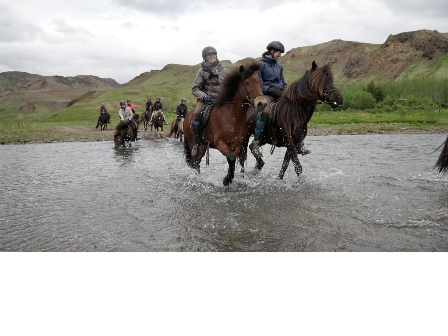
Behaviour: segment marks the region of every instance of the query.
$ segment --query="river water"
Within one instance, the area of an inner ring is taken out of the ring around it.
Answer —
[[[249,154],[245,177],[238,171],[231,187],[223,187],[222,182],[227,170],[226,160],[217,150],[211,150],[209,167],[202,166],[201,175],[187,167],[184,161],[182,144],[176,140],[140,141],[134,148],[114,150],[112,142],[32,144],[0,146],[0,169],[2,176],[0,187],[0,251],[448,251],[448,175],[440,176],[432,169],[441,150],[431,153],[445,140],[445,135],[387,135],[319,136],[306,138],[312,154],[300,158],[304,174],[298,179],[291,164],[283,180],[277,179],[285,149],[277,148],[272,156],[268,154],[270,148],[264,147],[266,165],[260,173],[254,170],[255,159]]]

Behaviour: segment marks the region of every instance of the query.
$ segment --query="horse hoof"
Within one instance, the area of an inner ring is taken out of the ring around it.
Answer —
[[[225,179],[224,177],[223,184],[225,186],[229,186],[232,182],[232,180],[230,178],[226,177]]]

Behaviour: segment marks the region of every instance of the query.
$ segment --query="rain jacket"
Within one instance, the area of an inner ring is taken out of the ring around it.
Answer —
[[[268,95],[269,88],[273,88],[282,90],[287,87],[286,83],[283,76],[283,67],[279,64],[278,64],[276,60],[268,56],[264,56],[260,62],[262,66],[258,73],[259,77],[263,80],[262,89],[263,94]]]
[[[121,107],[118,113],[119,113],[120,120],[131,120],[132,116],[132,111],[127,105],[124,109],[122,108]]]
[[[154,110],[155,111],[162,110],[163,106],[163,105],[160,101],[156,101],[153,106]]]
[[[223,80],[227,72],[225,68],[220,64],[218,66],[218,77],[214,76],[210,78],[210,72],[206,71],[203,67],[199,68],[194,81],[192,89],[192,94],[196,97],[201,100],[207,95],[211,96],[214,100],[218,95],[220,90],[219,87]]]
[[[176,113],[178,118],[185,118],[188,111],[187,105],[178,104],[180,105],[177,106]]]
[[[125,105],[131,109],[134,114],[135,112],[135,110],[132,104],[127,104]]]

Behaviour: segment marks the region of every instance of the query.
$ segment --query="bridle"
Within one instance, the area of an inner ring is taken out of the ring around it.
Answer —
[[[337,90],[336,88],[335,88],[330,91],[326,92],[324,90],[323,94],[324,96],[323,103],[327,103],[327,104],[331,105],[331,102],[330,93]],[[328,102],[327,100],[328,97]]]
[[[252,95],[246,87],[246,86],[243,79],[242,84],[243,88],[246,98],[249,102],[249,106],[250,105],[256,109],[254,103],[255,99],[260,96],[263,96],[263,94],[257,95],[256,96]],[[249,97],[250,95],[250,99]]]

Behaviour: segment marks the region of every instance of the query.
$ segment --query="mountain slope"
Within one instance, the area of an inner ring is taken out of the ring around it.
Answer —
[[[336,84],[365,83],[372,80],[383,81],[421,75],[430,75],[444,78],[448,77],[448,34],[435,31],[419,30],[389,36],[383,44],[373,44],[349,41],[335,40],[312,46],[294,48],[288,51],[278,62],[284,67],[285,82],[291,83],[302,76],[305,71],[310,68],[313,60],[320,64],[331,63]],[[107,108],[113,111],[118,110],[118,101],[129,98],[138,111],[143,111],[147,98],[151,97],[154,103],[156,95],[162,97],[165,111],[173,111],[182,97],[187,98],[187,105],[192,109],[195,105],[195,99],[191,93],[191,87],[200,64],[191,66],[185,65],[168,64],[162,69],[143,73],[127,83],[114,88],[103,86],[107,84],[105,80],[92,76],[63,77],[55,76],[44,80],[43,76],[31,75],[25,80],[16,73],[15,85],[11,91],[11,80],[7,78],[6,73],[0,74],[0,119],[2,115],[1,109],[8,103],[10,108],[8,113],[18,113],[12,106],[19,106],[23,113],[33,109],[27,105],[34,100],[49,108],[57,109],[76,97],[70,106],[57,113],[57,118],[63,118],[67,114],[73,113],[83,117],[89,118],[96,114],[100,104],[104,102]],[[227,70],[249,62],[254,58],[246,58],[233,64],[229,61],[220,61]],[[10,95],[5,101],[5,92]],[[82,77],[90,77],[91,82],[87,79]],[[10,72],[9,77],[15,77]]]
[[[43,76],[21,72],[13,71],[0,73],[0,113],[5,114],[6,109],[10,110],[14,110],[28,114],[40,110],[44,111],[57,110],[65,108],[71,100],[92,90],[106,90],[118,87],[119,85],[115,80],[107,78],[106,79],[88,75],[82,75],[73,77],[53,76]]]

